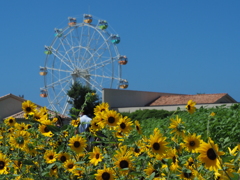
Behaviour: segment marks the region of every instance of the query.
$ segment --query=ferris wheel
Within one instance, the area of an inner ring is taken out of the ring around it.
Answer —
[[[46,57],[44,65],[40,67],[40,75],[44,76],[44,87],[40,89],[40,96],[48,98],[50,109],[65,115],[68,113],[69,107],[68,101],[71,99],[67,96],[67,92],[73,83],[77,82],[96,90],[100,96],[103,88],[124,89],[128,87],[128,82],[126,79],[122,79],[122,65],[126,65],[128,61],[127,56],[120,54],[117,47],[121,40],[119,35],[115,33],[112,33],[108,30],[110,29],[107,21],[96,18],[88,14],[84,14],[83,19],[78,22],[77,18],[69,17],[67,26],[62,29],[55,28],[54,38],[50,45],[45,46],[45,51]]]

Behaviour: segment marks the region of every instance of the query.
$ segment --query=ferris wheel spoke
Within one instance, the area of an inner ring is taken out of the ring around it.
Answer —
[[[70,80],[71,76],[67,76],[67,77],[60,79],[58,79],[58,80],[47,85],[46,86],[47,88],[51,88],[62,83],[70,81],[69,78]]]
[[[89,74],[91,77],[99,77],[109,79],[121,80],[121,78],[109,76],[103,75]]]
[[[63,40],[60,40],[60,41],[65,52],[67,52],[67,50],[63,42]],[[67,59],[71,60],[70,59],[72,58],[69,56],[69,53],[66,53],[67,57]],[[74,68],[75,66],[71,63]],[[69,46],[68,42],[67,43]],[[72,61],[70,61],[70,62],[71,62]]]
[[[55,50],[51,52],[54,54],[55,58],[56,57],[70,69],[73,70],[66,62],[70,62],[70,60],[66,59],[66,57],[62,55],[59,51],[57,51],[53,48],[51,49]],[[64,58],[60,58],[58,55],[58,53],[61,57],[62,57]],[[64,59],[67,61],[62,60]]]
[[[97,54],[96,58],[97,56],[98,58],[93,62],[95,62],[99,61],[97,60],[100,59],[101,55],[105,53],[104,52],[108,50],[108,48],[107,40],[105,38],[103,42],[98,48],[98,49],[95,50],[94,53],[92,53],[90,58],[87,60],[85,64],[92,59],[93,59],[93,57]],[[98,53],[101,48],[104,50],[103,51],[101,54]],[[102,48],[104,45],[107,45],[107,47],[106,48]]]
[[[72,71],[60,69],[48,67],[44,67],[48,70],[56,71],[60,72],[64,72],[71,73]]]
[[[94,87],[100,92],[101,92],[101,89],[100,89],[90,81],[86,78],[83,79],[90,85]],[[96,83],[97,84],[98,84],[91,76],[90,79]],[[101,88],[103,87],[101,86],[100,86]]]
[[[98,69],[108,65],[114,62],[110,59],[107,60],[103,61],[97,64],[94,64],[94,65],[87,68],[85,69],[89,71],[90,71]]]
[[[52,99],[52,102],[55,102],[57,104],[62,104],[62,100],[63,102],[65,98],[66,100],[66,95],[67,93],[65,89],[67,89],[67,88],[71,82],[70,81],[68,82],[62,87],[61,87],[59,92],[57,93],[56,94],[54,90],[55,97]],[[64,108],[60,107],[59,107],[62,111]],[[67,103],[67,99],[66,102],[63,103],[65,104]]]
[[[78,47],[83,47],[81,45],[82,41],[82,37],[83,29],[84,29],[82,26],[81,31],[80,35],[78,30],[77,33],[79,35],[78,38],[79,36]],[[80,57],[82,48],[79,48],[78,53],[78,57]],[[82,62],[78,60],[77,63],[77,67],[80,67],[80,62]]]
[[[69,50],[65,50],[66,55],[67,54],[69,62],[70,62],[73,68],[77,68],[77,66],[78,65],[74,64],[73,60],[74,62],[76,58],[75,59],[75,55],[74,48],[76,48],[76,46],[74,46],[73,37],[72,39],[72,35],[71,33],[71,37],[70,39],[66,38],[64,39],[66,43],[69,47]]]

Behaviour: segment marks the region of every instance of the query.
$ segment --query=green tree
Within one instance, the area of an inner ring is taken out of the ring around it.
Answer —
[[[96,90],[91,89],[90,87],[86,86],[83,85],[78,82],[75,82],[70,88],[70,90],[68,90],[67,95],[72,99],[68,101],[72,106],[70,110],[70,116],[73,118],[77,118],[82,107],[84,103],[86,103],[86,105],[84,109],[85,113],[86,111],[88,116],[93,116],[94,107],[99,104],[99,97],[96,93]],[[90,99],[89,97],[87,100],[87,102],[85,102],[85,101],[86,95],[89,93],[93,94]]]

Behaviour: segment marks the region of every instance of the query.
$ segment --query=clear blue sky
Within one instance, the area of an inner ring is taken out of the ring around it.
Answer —
[[[103,0],[99,1],[63,0],[13,0],[0,2],[1,39],[0,44],[0,79],[1,83],[0,96],[8,94],[21,95],[37,104],[44,106],[48,105],[47,100],[39,96],[40,88],[44,86],[43,78],[39,74],[39,66],[43,66],[45,61],[44,46],[49,44],[53,39],[53,29],[60,26],[65,27],[68,17],[81,16],[87,13],[108,21],[111,26],[121,37],[121,42],[118,47],[121,54],[127,55],[129,62],[123,69],[123,77],[129,81],[129,90],[149,91],[187,94],[206,93],[227,93],[235,99],[240,102],[240,62],[240,0],[228,1],[224,0],[200,1],[184,0],[180,1],[167,0],[151,0],[147,1],[131,0]]]

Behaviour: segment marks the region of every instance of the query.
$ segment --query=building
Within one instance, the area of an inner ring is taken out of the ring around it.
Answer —
[[[19,97],[15,95],[11,94],[7,94],[7,95],[0,97],[0,121],[2,121],[7,118],[12,116],[13,117],[19,120],[25,119],[24,116],[24,112],[22,109],[22,103],[27,100],[21,97]],[[69,117],[59,114],[58,115],[64,120],[69,120]],[[52,115],[53,117],[57,114],[56,113],[50,110],[48,110],[48,113]],[[42,107],[36,104],[38,109],[39,108]]]
[[[198,108],[202,106],[207,107],[212,107],[219,106],[225,104],[226,106],[230,106],[234,103],[238,102],[226,93],[208,94],[201,94],[191,95],[171,93],[154,92],[140,91],[129,90],[111,89],[103,89],[103,93],[102,102],[108,102],[111,108],[119,112],[133,112],[137,110],[150,109],[160,109],[172,111],[179,109],[177,108],[184,109],[187,103],[190,99],[197,103],[196,107]]]

